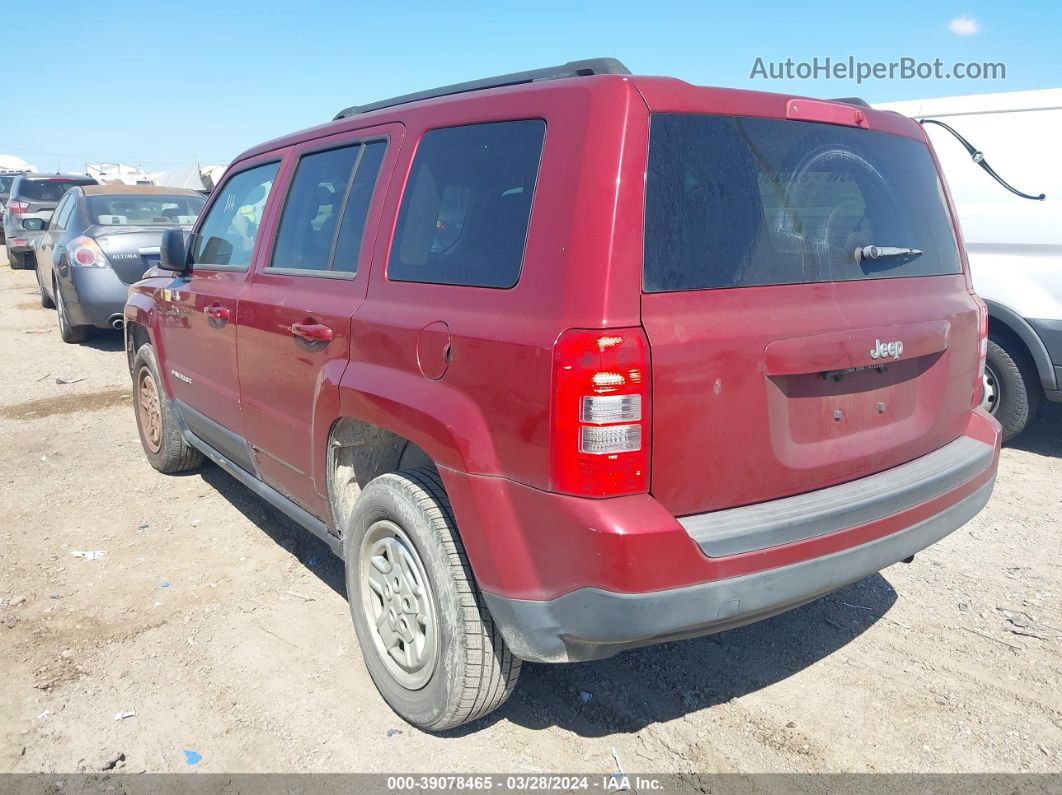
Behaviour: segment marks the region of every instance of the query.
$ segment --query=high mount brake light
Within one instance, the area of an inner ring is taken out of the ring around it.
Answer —
[[[649,345],[641,328],[605,330],[570,330],[563,333],[553,348],[553,401],[551,411],[551,482],[554,490],[579,496],[604,497],[645,492],[648,488],[649,438]]]

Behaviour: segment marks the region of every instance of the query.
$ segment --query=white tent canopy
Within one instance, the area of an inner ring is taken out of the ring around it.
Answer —
[[[12,171],[37,172],[37,168],[18,157],[13,155],[4,154],[0,154],[0,171]]]
[[[159,186],[187,188],[195,190],[210,191],[216,185],[224,170],[225,166],[192,164],[186,167],[151,174],[152,181]]]
[[[101,184],[152,185],[153,181],[149,174],[138,167],[120,163],[109,163],[105,162],[95,163],[85,162],[85,173],[94,178]]]

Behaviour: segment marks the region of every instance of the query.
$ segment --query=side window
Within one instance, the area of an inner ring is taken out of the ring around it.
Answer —
[[[372,191],[386,144],[379,141],[367,144],[356,144],[303,156],[300,160],[287,197],[270,264],[270,268],[356,273],[358,251]]]
[[[352,179],[338,233],[332,264],[332,270],[354,274],[357,270],[359,253],[363,238],[366,221],[376,183],[386,148],[386,141],[377,141],[365,145]]]
[[[388,276],[391,280],[500,288],[512,287],[519,279],[546,124],[540,119],[477,124],[429,131],[423,136],[416,154],[401,205],[388,266]]]
[[[210,265],[249,267],[255,242],[268,196],[279,166],[278,161],[243,171],[225,182],[199,230],[192,262]]]
[[[70,217],[74,206],[74,201],[71,193],[67,193],[60,202],[55,211],[53,216],[54,222],[50,224],[50,231],[61,231],[66,229]]]

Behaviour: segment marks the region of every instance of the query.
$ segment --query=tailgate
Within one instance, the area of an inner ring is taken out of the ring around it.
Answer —
[[[962,433],[971,404],[978,359],[978,310],[961,268],[957,244],[933,162],[924,143],[908,138],[837,125],[715,116],[658,114],[653,120],[646,207],[645,282],[641,316],[650,342],[653,374],[652,494],[677,516],[765,501],[822,488],[891,468],[939,448]],[[871,261],[854,253],[872,245],[905,252]]]

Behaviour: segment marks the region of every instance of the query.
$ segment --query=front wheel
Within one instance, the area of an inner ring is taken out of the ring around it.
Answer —
[[[180,430],[175,411],[162,388],[157,360],[151,344],[143,344],[137,352],[132,364],[135,415],[139,434],[146,457],[155,469],[165,474],[172,474],[196,468],[203,462],[202,454],[186,442]]]
[[[347,593],[362,655],[376,687],[392,709],[408,722],[429,732],[446,730],[480,718],[500,706],[514,690],[522,662],[511,654],[486,608],[472,574],[439,476],[433,469],[413,469],[383,475],[368,483],[358,498],[344,537]]]
[[[1003,432],[1003,440],[1008,441],[1022,432],[1035,415],[1039,403],[1040,389],[1035,366],[1023,349],[1006,339],[989,338],[983,382],[982,405],[1000,422]]]

